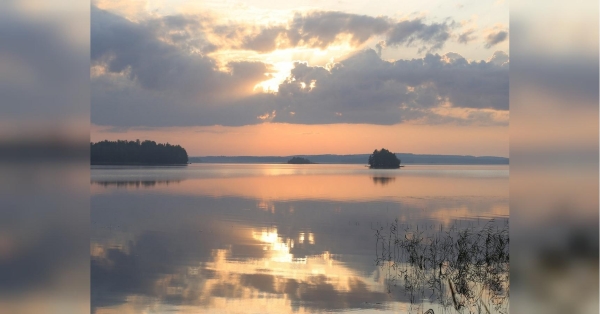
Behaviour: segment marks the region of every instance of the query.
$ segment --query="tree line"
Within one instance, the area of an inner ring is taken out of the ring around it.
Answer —
[[[90,157],[92,165],[111,164],[188,164],[188,156],[186,150],[179,145],[172,145],[168,143],[164,144],[148,140],[140,142],[140,140],[132,141],[121,140],[113,141],[104,140],[96,143],[91,143]]]
[[[287,161],[288,164],[314,164],[309,159],[301,157],[294,157]]]

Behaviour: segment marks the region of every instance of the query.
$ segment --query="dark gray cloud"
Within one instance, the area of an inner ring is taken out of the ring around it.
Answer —
[[[159,39],[163,34],[156,31],[158,22],[147,24],[134,23],[111,13],[92,7],[91,54],[92,66],[102,66],[107,73],[94,78],[92,82],[92,119],[95,123],[119,126],[142,125],[152,126],[212,124],[211,119],[222,115],[232,117],[237,113],[241,113],[250,108],[222,108],[224,99],[231,101],[250,94],[256,83],[269,78],[264,75],[270,71],[268,65],[258,62],[233,62],[228,65],[228,71],[219,70],[215,60],[198,53],[193,53],[179,46],[167,43]],[[247,124],[255,122],[241,119],[233,124]],[[186,21],[166,21],[172,23],[185,23]],[[262,113],[262,109],[258,112],[252,112],[250,116]]]
[[[351,37],[351,43],[355,45],[361,44],[373,36],[387,32],[390,26],[390,21],[382,17],[372,17],[364,15],[358,15],[339,12],[315,12],[305,15],[296,14],[291,24],[290,30],[288,36],[293,46],[302,43],[302,42],[314,47],[324,48],[335,41],[336,37],[340,34],[349,34]]]
[[[337,42],[348,43],[356,47],[377,36],[381,36],[389,46],[405,45],[410,46],[420,45],[420,52],[426,51],[431,52],[441,49],[449,38],[456,23],[449,19],[442,23],[427,23],[422,17],[411,20],[397,21],[387,17],[377,17],[339,12],[330,12],[317,11],[304,14],[297,13],[287,23],[260,27],[248,24],[232,23],[220,24],[211,14],[176,15],[147,19],[135,24],[138,29],[126,29],[131,34],[142,40],[139,32],[158,37],[163,41],[188,51],[207,53],[222,49],[235,49],[251,50],[264,53],[280,48],[301,47],[319,48],[323,49]],[[131,22],[125,19],[92,6],[92,16],[102,13],[106,15],[111,14],[111,18],[104,16],[103,20],[111,19],[111,23]],[[92,31],[101,27],[92,21]],[[100,42],[97,49],[103,48]],[[113,29],[120,28],[114,25]]]
[[[509,58],[508,54],[502,51],[496,51],[492,56],[492,57],[489,62],[495,65],[500,66],[508,65],[510,61],[509,62]]]
[[[450,36],[450,31],[451,25],[444,23],[434,23],[427,25],[420,19],[417,19],[409,21],[403,21],[393,25],[388,35],[388,38],[386,44],[391,45],[397,45],[404,44],[408,46],[418,41],[430,45],[429,51],[433,51],[441,49]]]
[[[492,33],[488,34],[485,40],[486,42],[485,47],[489,49],[490,48],[504,41],[508,38],[508,32],[504,30],[499,30],[501,31],[490,32]]]
[[[281,36],[286,34],[286,29],[282,26],[278,26],[276,27],[271,27],[262,29],[258,34],[246,37],[243,42],[241,48],[250,50],[254,50],[260,52],[267,52],[275,50],[279,47],[277,43],[277,38]]]
[[[459,35],[457,40],[459,44],[460,43],[467,44],[476,38],[476,37],[472,35],[476,32],[475,31],[474,29],[470,29],[464,32]]]
[[[436,23],[428,24],[422,19],[417,19],[397,22],[385,17],[375,17],[337,12],[312,12],[305,15],[297,13],[287,26],[270,26],[253,33],[245,35],[243,43],[239,48],[266,52],[281,48],[301,46],[323,49],[339,40],[344,34],[350,38],[343,37],[344,42],[348,42],[354,46],[358,46],[370,39],[380,35],[385,37],[388,45],[404,45],[409,46],[419,43],[424,46],[424,50],[434,51],[440,49],[450,37],[450,31],[455,23]]]
[[[337,12],[314,12],[304,15],[297,13],[287,26],[273,26],[264,28],[253,34],[246,35],[240,48],[254,50],[262,52],[271,51],[277,48],[281,48],[301,46],[323,49],[339,40],[339,36],[345,34],[350,36],[350,43],[355,46],[359,45],[363,43],[374,36],[383,34],[389,30],[391,23],[387,18],[379,17],[374,17]]]
[[[143,24],[133,23],[119,16],[92,7],[91,18],[92,23],[91,32],[91,58],[92,64],[103,64],[110,73],[126,73],[130,79],[138,83],[144,88],[154,90],[165,90],[176,89],[180,92],[194,93],[201,92],[209,92],[213,94],[219,90],[240,84],[244,85],[244,80],[255,79],[266,72],[266,66],[249,65],[245,66],[240,63],[234,65],[233,73],[218,71],[215,61],[200,54],[190,52],[184,48],[167,43],[158,39],[164,35],[156,30],[159,24],[169,24],[180,25],[190,22],[185,20],[168,17],[161,21],[152,21]]]
[[[427,54],[424,58],[391,62],[382,60],[377,52],[369,49],[359,52],[329,69],[296,62],[287,80],[281,84],[277,94],[254,93],[254,86],[267,78],[272,69],[266,63],[241,61],[228,63],[224,71],[214,59],[189,49],[168,35],[178,33],[183,39],[197,23],[189,19],[173,17],[137,23],[92,7],[91,54],[92,66],[105,69],[92,77],[91,88],[92,122],[99,125],[108,125],[119,128],[212,125],[238,126],[262,123],[268,121],[308,124],[349,123],[395,124],[418,119],[446,124],[448,120],[433,112],[447,101],[457,108],[508,110],[508,56],[498,51],[490,61],[469,62],[457,54]],[[333,12],[332,21],[325,24],[316,23],[325,16],[296,16],[297,29],[302,29],[296,43],[310,41],[316,45],[326,45],[333,41],[338,30],[355,31],[356,41],[366,40],[368,32],[384,30],[385,19],[349,16]],[[426,25],[419,21],[395,25],[392,32],[393,44],[410,44],[418,40],[439,43],[445,40],[449,24]],[[371,24],[371,30],[362,33],[358,25]],[[490,120],[480,115],[469,120],[481,122]],[[256,40],[255,45],[268,49],[268,45]]]
[[[392,124],[432,116],[430,109],[440,106],[445,99],[449,100],[454,107],[463,108],[508,110],[508,63],[499,63],[506,54],[499,53],[489,62],[469,62],[458,54],[450,53],[443,56],[428,54],[424,59],[402,60],[388,62],[380,59],[374,50],[366,50],[338,64],[329,71],[319,67],[310,67],[302,63],[297,63],[292,71],[289,79],[281,85],[278,96],[286,105],[276,117],[274,121],[311,124],[316,123],[359,123]],[[310,86],[313,81],[315,87],[311,89],[301,86]]]

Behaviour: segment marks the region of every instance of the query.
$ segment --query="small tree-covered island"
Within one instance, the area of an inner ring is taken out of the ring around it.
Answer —
[[[299,157],[294,157],[287,161],[288,164],[315,164],[309,160],[310,159]]]
[[[384,148],[380,150],[376,150],[369,156],[368,163],[370,168],[375,169],[395,169],[400,168],[400,164],[401,162],[399,158],[395,154]]]
[[[186,150],[179,145],[163,144],[148,140],[141,142],[139,140],[133,141],[120,140],[114,141],[105,140],[97,143],[91,143],[90,158],[92,165],[184,165],[188,164],[188,156]]]

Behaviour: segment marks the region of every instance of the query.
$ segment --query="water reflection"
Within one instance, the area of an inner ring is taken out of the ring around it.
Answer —
[[[381,302],[391,298],[383,292],[371,289],[374,283],[372,278],[365,278],[339,261],[327,251],[319,255],[306,255],[309,250],[291,253],[291,239],[281,238],[275,229],[250,230],[244,227],[234,229],[251,231],[252,238],[238,239],[228,235],[225,227],[202,230],[207,236],[195,236],[196,243],[188,240],[194,230],[183,230],[174,234],[146,232],[124,246],[95,244],[92,251],[92,291],[93,307],[98,313],[109,312],[112,305],[115,313],[123,310],[115,305],[125,306],[133,296],[151,301],[146,306],[188,305],[199,306],[206,311],[224,310],[231,300],[241,306],[238,310],[261,311],[261,304],[256,304],[255,299],[273,299],[277,302],[270,304],[270,311],[278,312],[285,311],[295,302],[301,302],[304,310],[342,309],[347,308],[382,307]],[[298,242],[308,245],[315,240],[310,234],[303,238],[298,234]],[[221,248],[217,242],[232,243]],[[229,300],[226,305],[221,303],[221,299]],[[279,303],[283,299],[288,302]]]
[[[108,184],[92,184],[91,216],[92,236],[91,250],[92,308],[95,313],[184,312],[309,312],[335,310],[376,310],[396,312],[420,311],[424,306],[411,303],[410,296],[403,293],[388,293],[386,273],[374,263],[373,227],[380,222],[399,220],[405,223],[450,224],[460,220],[476,221],[477,217],[508,217],[507,176],[484,176],[456,174],[437,176],[403,173],[403,177],[384,189],[366,181],[374,177],[373,173],[341,173],[301,174],[262,176],[235,175],[226,168],[227,175],[206,177],[179,173],[159,173],[157,181],[177,177],[181,179],[177,184],[155,184],[152,189],[128,189],[128,185]],[[121,181],[127,175],[135,179],[141,176],[138,171],[118,173]],[[92,178],[107,180],[113,174],[93,173]],[[488,183],[497,189],[480,187]],[[441,186],[448,186],[449,190],[436,190]]]
[[[374,229],[376,241],[376,262],[386,273],[387,290],[391,293],[393,287],[400,286],[411,298],[411,303],[417,303],[423,300],[437,304],[444,309],[453,308],[458,311],[464,309],[472,313],[490,313],[490,308],[503,313],[508,311],[509,279],[509,243],[508,220],[498,223],[492,220],[483,225],[470,223],[469,226],[454,225],[448,230],[444,230],[443,226],[423,226],[408,224],[401,224],[396,220],[388,224],[379,226]]]
[[[475,197],[508,199],[508,168],[493,166],[486,168],[464,169],[464,166],[451,166],[447,169],[418,167],[414,169],[407,167],[402,170],[374,170],[355,165],[312,165],[303,169],[297,165],[270,165],[275,170],[262,169],[268,165],[256,165],[259,169],[253,169],[245,167],[238,169],[226,164],[220,173],[215,169],[221,165],[214,165],[210,168],[191,165],[187,168],[189,173],[182,172],[178,169],[159,169],[148,172],[140,169],[118,170],[92,169],[92,181],[126,181],[127,177],[139,180],[179,180],[181,184],[155,187],[154,192],[170,195],[225,197],[242,197],[270,201],[304,200],[309,199],[348,202],[349,201],[375,201],[386,200],[405,201],[419,199],[441,199]],[[365,179],[372,177],[399,178],[384,189],[374,184],[365,184]],[[117,190],[98,189],[92,184],[92,194],[118,192]],[[284,175],[271,175],[280,167],[284,168],[281,172],[291,173]]]
[[[396,178],[394,177],[372,177],[373,182],[375,185],[379,184],[383,186],[384,186],[395,181]]]
[[[102,186],[106,188],[111,187],[115,187],[120,188],[125,187],[146,188],[150,188],[154,187],[158,185],[167,185],[180,182],[183,180],[133,180],[131,181],[91,181],[91,185],[97,185]]]

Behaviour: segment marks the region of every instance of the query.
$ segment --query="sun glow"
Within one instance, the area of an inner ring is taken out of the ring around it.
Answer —
[[[253,90],[256,92],[273,93],[277,93],[279,89],[279,85],[289,78],[295,62],[305,62],[312,66],[321,66],[329,70],[335,64],[335,60],[339,60],[343,59],[352,51],[352,47],[346,44],[342,45],[331,45],[326,49],[299,47],[284,49],[279,49],[266,53],[259,53],[243,50],[219,50],[207,55],[216,60],[220,70],[226,71],[228,68],[227,63],[243,60],[262,62],[269,65],[270,71],[266,74],[269,78],[256,84]],[[306,87],[311,89],[315,87],[315,83],[310,82]]]
[[[253,231],[252,235],[254,239],[259,241],[264,244],[263,250],[270,252],[270,260],[274,262],[287,263],[306,263],[306,257],[302,258],[294,258],[290,251],[294,246],[294,239],[284,239],[278,235],[277,228],[271,229],[264,229],[260,231]]]
[[[276,93],[279,89],[279,85],[285,81],[289,77],[290,73],[294,66],[293,62],[278,62],[273,64],[273,68],[274,72],[269,74],[271,78],[269,80],[263,81],[254,86],[254,91],[261,91],[267,93]]]

